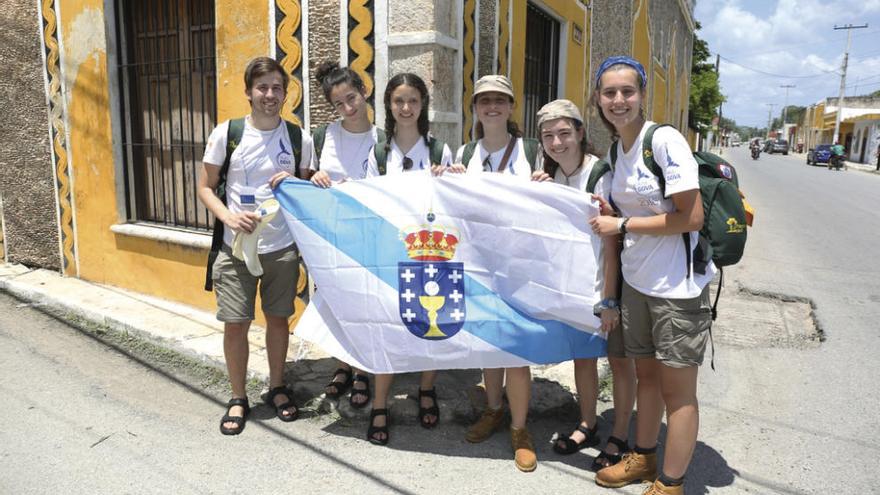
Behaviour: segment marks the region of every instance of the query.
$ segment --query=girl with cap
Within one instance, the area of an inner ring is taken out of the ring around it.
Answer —
[[[602,267],[595,280],[596,291],[603,296],[596,309],[602,321],[601,329],[607,335],[608,359],[612,372],[615,419],[612,433],[605,448],[593,461],[592,469],[597,470],[619,462],[622,454],[627,451],[627,438],[635,397],[635,374],[633,360],[625,357],[622,332],[619,326],[619,274],[620,236],[607,236],[603,240],[598,266]],[[537,115],[543,154],[543,169],[558,183],[590,193],[598,200],[607,195],[611,184],[611,173],[603,173],[590,191],[590,180],[594,167],[600,172],[602,163],[587,140],[582,116],[576,105],[568,100],[561,99],[550,102],[540,109]],[[553,446],[554,452],[567,455],[599,444],[596,406],[598,395],[597,358],[574,360],[575,381],[579,400],[581,421],[570,434],[558,435]],[[614,212],[605,204],[607,213]]]
[[[333,183],[360,179],[379,174],[368,166],[368,157],[373,146],[380,141],[384,141],[384,133],[372,124],[368,112],[365,84],[359,75],[348,67],[341,67],[335,62],[324,62],[317,68],[316,77],[321,84],[326,101],[332,105],[340,118],[330,124],[316,128],[313,134],[316,158],[312,163],[310,180],[319,187],[329,188]],[[350,403],[353,408],[364,408],[370,400],[369,380],[367,375],[340,361],[338,367],[325,390],[326,398],[337,399],[351,387]]]
[[[429,135],[429,93],[426,85],[420,77],[411,73],[400,73],[389,79],[384,95],[386,141],[374,146],[383,146],[382,153],[369,152],[368,167],[378,174],[380,160],[384,158],[385,162],[382,166],[390,174],[417,172],[431,173],[432,165],[447,167],[452,164],[452,153],[447,145]],[[369,442],[379,445],[386,445],[389,439],[387,400],[393,380],[393,374],[376,374],[375,379],[375,391],[367,436]],[[423,371],[418,392],[419,404],[418,420],[421,426],[428,429],[435,427],[439,420],[439,409],[434,386],[437,371]]]
[[[486,75],[476,82],[473,100],[474,112],[477,118],[476,133],[478,140],[464,145],[457,151],[455,163],[451,171],[473,173],[493,172],[508,174],[520,179],[541,181],[551,179],[542,169],[536,141],[523,138],[515,122],[511,120],[514,104],[514,95],[511,83],[507,77],[499,75]],[[506,393],[510,405],[511,419],[510,432],[516,467],[522,471],[529,472],[536,469],[537,463],[534,446],[526,425],[531,383],[530,369],[526,367],[500,369],[484,369],[483,373],[488,405],[479,420],[467,430],[466,440],[473,443],[483,442],[502,426],[505,417],[502,399],[506,377]]]
[[[602,237],[624,235],[624,246],[621,256],[623,278],[621,308],[625,351],[627,356],[635,358],[638,405],[634,451],[625,455],[622,461],[597,472],[596,483],[608,487],[619,487],[638,480],[654,482],[645,493],[684,493],[683,480],[695,448],[699,418],[696,392],[698,367],[702,362],[711,322],[708,286],[716,271],[710,260],[703,273],[694,270],[695,249],[698,245],[698,233],[703,223],[703,212],[698,179],[698,166],[684,137],[672,127],[655,128],[643,115],[642,106],[646,100],[646,74],[641,64],[630,57],[611,57],[602,63],[596,75],[596,88],[593,98],[601,118],[616,139],[609,156],[616,157],[609,195],[622,216],[601,215],[590,220],[593,229]],[[662,469],[657,471],[656,449],[664,408],[667,416],[667,432]],[[646,133],[655,130],[650,153],[642,147]],[[663,176],[664,186],[649,165],[653,159]]]

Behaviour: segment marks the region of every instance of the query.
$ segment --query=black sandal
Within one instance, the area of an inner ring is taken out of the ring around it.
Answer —
[[[356,409],[362,409],[368,404],[371,398],[369,379],[366,375],[358,374],[354,374],[353,378],[353,382],[362,382],[366,384],[366,389],[356,389],[352,383],[352,387],[349,402],[351,406]],[[362,396],[366,398],[363,402],[358,403],[353,400],[356,396]]]
[[[275,408],[276,416],[281,420],[285,422],[291,422],[297,419],[299,415],[299,410],[295,404],[292,390],[287,385],[283,385],[271,389],[268,393],[266,403],[270,406]],[[279,395],[284,395],[288,400],[279,405],[275,405],[275,398]],[[295,409],[287,415],[283,413],[290,408]]]
[[[330,393],[325,391],[325,396],[330,399],[337,399],[346,392],[352,386],[352,370],[349,368],[339,368],[334,372],[332,381],[324,388],[331,387],[335,387],[335,392]],[[341,374],[345,376],[344,382],[335,381],[336,376]]]
[[[618,448],[618,453],[614,454],[608,453],[603,449],[600,453],[593,461],[590,469],[595,472],[609,466],[615,465],[621,461],[624,454],[630,451],[627,442],[611,435],[606,444],[613,444]],[[607,465],[601,462],[603,460],[610,461]]]
[[[226,413],[222,418],[220,424],[220,430],[223,435],[239,435],[243,430],[246,423],[246,419],[250,411],[249,403],[247,398],[231,398],[227,404],[227,409]],[[231,416],[230,413],[231,409],[236,406],[240,406],[244,408],[243,416]],[[228,428],[223,425],[228,422],[231,422],[235,424],[236,428]]]
[[[423,390],[419,387],[418,394],[419,407],[418,418],[419,422],[422,427],[427,429],[431,429],[437,426],[440,418],[439,413],[439,408],[437,400],[435,388],[428,390]],[[433,405],[429,407],[421,407],[421,401],[422,397],[428,397],[432,399]],[[436,418],[434,422],[430,422],[426,421],[426,416],[432,415]]]
[[[576,431],[579,431],[585,435],[585,439],[579,443],[570,438],[574,431],[566,435],[557,433],[557,439],[554,443],[553,448],[554,452],[564,455],[574,454],[582,449],[595,446],[599,444],[600,440],[598,436],[598,421],[590,430],[581,424],[577,426]]]
[[[390,421],[387,408],[380,408],[378,409],[372,409],[370,413],[370,424],[367,431],[367,438],[370,443],[377,445],[386,445],[390,439],[388,426]],[[381,427],[373,425],[373,421],[376,416],[382,416],[383,414],[386,418],[386,425]],[[378,433],[385,433],[385,439],[377,439],[374,435]]]

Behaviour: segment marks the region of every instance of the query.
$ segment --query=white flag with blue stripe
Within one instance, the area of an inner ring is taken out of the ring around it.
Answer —
[[[323,190],[301,180],[285,180],[275,192],[318,291],[296,327],[296,336],[319,345],[339,359],[370,372],[387,373],[442,369],[512,367],[551,363],[606,355],[606,341],[592,310],[599,297],[595,290],[599,241],[586,222],[598,211],[584,192],[552,183],[526,182],[499,174],[447,174],[439,179],[423,173],[408,173],[347,182]]]

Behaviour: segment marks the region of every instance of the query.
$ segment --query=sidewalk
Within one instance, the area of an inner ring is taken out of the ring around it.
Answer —
[[[101,285],[75,278],[63,277],[56,272],[0,262],[0,290],[24,301],[42,311],[68,320],[79,319],[115,331],[132,335],[140,339],[199,361],[226,373],[223,351],[223,327],[213,314],[188,306],[114,287]],[[323,398],[323,389],[336,367],[336,361],[319,348],[291,335],[286,375],[293,387],[299,405],[325,413],[334,411],[346,418],[368,417],[369,407],[358,410],[350,407],[347,400],[340,400],[338,405]],[[437,391],[441,404],[441,420],[468,423],[475,419],[485,405],[485,394],[479,386],[481,379],[479,370],[455,370],[438,373]],[[534,386],[530,414],[547,415],[577,416],[577,405],[572,394],[574,390],[573,363],[569,362],[555,365],[533,367]],[[418,373],[407,373],[397,377],[393,388],[391,413],[395,422],[415,423],[417,404]],[[248,376],[269,383],[263,328],[253,326],[249,332],[250,352],[248,364]],[[600,366],[600,377],[608,373],[604,358]],[[394,394],[400,390],[407,390],[406,394]]]

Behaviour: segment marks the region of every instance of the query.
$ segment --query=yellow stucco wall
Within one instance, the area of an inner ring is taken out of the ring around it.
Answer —
[[[559,20],[563,36],[560,48],[565,47],[565,58],[560,58],[559,63],[566,68],[563,94],[558,95],[559,98],[565,98],[573,101],[584,110],[587,106],[590,66],[589,25],[589,14],[577,0],[545,0],[540,8],[549,10],[551,15]],[[513,2],[511,29],[514,34],[511,41],[510,76],[515,95],[522,95],[524,90],[526,28],[527,2]],[[572,36],[574,25],[578,26],[582,33],[581,44],[577,43]],[[522,120],[522,108],[517,108],[514,116],[518,122]]]
[[[216,0],[215,11],[217,65],[217,114],[218,122],[244,115],[250,112],[250,107],[244,95],[245,87],[243,79],[244,68],[253,57],[270,55],[269,1],[261,0]]]

